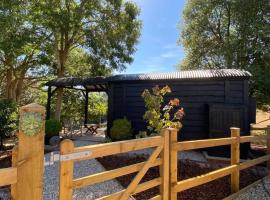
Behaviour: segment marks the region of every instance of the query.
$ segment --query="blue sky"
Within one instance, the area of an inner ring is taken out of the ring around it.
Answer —
[[[184,51],[183,47],[177,45],[177,41],[179,37],[180,32],[178,27],[181,22],[182,18],[182,11],[185,4],[185,0],[133,0],[139,6],[141,10],[140,19],[142,20],[143,24],[141,35],[139,42],[136,47],[138,49],[134,55],[134,62],[128,66],[126,70],[121,73],[140,73],[159,72],[176,71],[176,65],[183,59],[184,55]]]

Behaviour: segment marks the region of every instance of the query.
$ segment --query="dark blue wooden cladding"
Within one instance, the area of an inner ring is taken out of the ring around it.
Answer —
[[[158,81],[154,80],[150,81],[142,81],[144,80],[129,82],[110,83],[114,90],[111,101],[109,107],[113,107],[114,112],[110,114],[112,120],[119,118],[127,117],[131,122],[135,134],[139,131],[146,130],[146,124],[142,117],[145,111],[144,102],[141,95],[145,88],[151,90],[156,85],[163,86],[167,85],[171,87],[172,92],[166,96],[164,104],[173,98],[179,98],[186,114],[183,120],[183,128],[179,134],[179,138],[184,140],[197,139],[203,139],[211,137],[215,137],[214,134],[212,126],[219,126],[223,129],[218,131],[227,132],[222,135],[228,134],[228,130],[223,128],[233,125],[238,125],[244,130],[248,130],[249,122],[250,117],[245,117],[245,110],[248,110],[249,106],[244,102],[246,93],[245,92],[247,86],[244,83],[245,80],[232,80],[228,79],[214,80],[208,79],[210,80],[186,80],[172,81],[168,80]],[[224,112],[223,115],[216,115],[209,117],[209,107],[214,105],[232,105],[237,111],[238,107],[241,111],[241,116],[235,118],[234,112]],[[237,119],[241,121],[241,123],[234,124]]]

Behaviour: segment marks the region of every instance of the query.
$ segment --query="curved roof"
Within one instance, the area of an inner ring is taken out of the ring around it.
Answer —
[[[237,78],[249,79],[252,75],[247,71],[235,69],[220,69],[218,70],[190,70],[186,71],[166,72],[156,73],[134,74],[124,74],[116,75],[105,77],[100,76],[94,77],[81,78],[75,77],[68,77],[55,79],[47,82],[46,84],[47,86],[64,87],[69,87],[82,86],[87,88],[91,90],[95,90],[99,91],[106,90],[106,85],[110,82],[134,81],[157,80],[170,80],[199,79],[197,80],[204,79],[209,79],[213,78],[216,79]]]

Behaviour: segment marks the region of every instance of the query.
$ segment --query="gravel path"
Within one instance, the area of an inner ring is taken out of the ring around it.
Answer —
[[[270,200],[270,176],[268,176],[265,178],[257,184],[251,188],[246,192],[242,194],[234,200]]]
[[[93,200],[106,195],[122,190],[123,188],[117,181],[113,180],[107,181],[102,183],[89,186],[74,190],[73,195],[73,200]],[[44,187],[43,200],[58,200],[59,171],[59,162],[56,162],[52,165],[45,167],[44,182]],[[82,177],[104,171],[106,170],[102,166],[97,160],[93,159],[92,160],[88,160],[76,162],[74,166],[74,178]],[[75,146],[83,146],[93,144],[88,141],[75,141]],[[49,159],[50,154],[45,154],[46,159]]]

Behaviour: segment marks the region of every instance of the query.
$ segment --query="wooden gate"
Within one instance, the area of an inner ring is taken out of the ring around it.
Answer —
[[[100,200],[125,200],[129,199],[131,195],[144,191],[157,186],[160,186],[160,194],[151,199],[168,199],[169,191],[169,140],[170,130],[164,130],[160,136],[158,136],[147,138],[124,141],[80,147],[75,148],[73,142],[70,140],[65,140],[61,142],[60,149],[60,189],[59,200],[71,200],[73,189],[79,188],[113,179],[118,177],[136,172],[138,172],[127,188],[116,193],[106,196],[100,198]],[[147,161],[99,173],[75,179],[73,177],[74,162],[77,161],[96,158],[106,156],[133,151],[144,149],[153,147],[153,151]],[[160,166],[160,177],[140,184],[139,183],[150,167]]]

